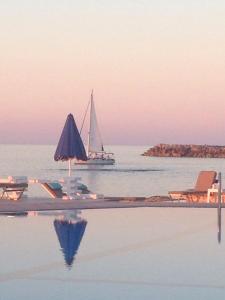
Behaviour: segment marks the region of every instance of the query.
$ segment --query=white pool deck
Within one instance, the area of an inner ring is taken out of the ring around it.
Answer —
[[[85,209],[105,209],[126,208],[149,207],[169,207],[204,208],[216,208],[218,204],[214,203],[190,203],[179,201],[169,201],[169,198],[164,196],[153,196],[148,198],[134,197],[110,197],[102,199],[96,199],[68,200],[47,198],[33,197],[22,198],[17,201],[2,199],[0,201],[0,213],[12,213],[34,211],[64,210]],[[225,203],[221,203],[221,207],[225,207]]]

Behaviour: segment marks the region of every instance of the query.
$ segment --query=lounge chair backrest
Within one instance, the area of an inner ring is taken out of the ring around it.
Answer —
[[[60,189],[60,184],[56,183],[41,183],[41,184],[46,191],[50,194],[52,198],[61,198],[65,195],[64,194],[62,190],[62,186]]]
[[[198,191],[206,191],[210,188],[212,187],[213,183],[215,183],[217,173],[214,171],[201,171],[199,174],[195,187],[195,190]]]

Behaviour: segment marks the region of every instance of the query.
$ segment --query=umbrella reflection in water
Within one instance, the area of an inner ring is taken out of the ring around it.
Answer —
[[[83,219],[79,218],[76,217],[75,219],[67,218],[55,219],[54,222],[54,227],[57,234],[58,238],[62,251],[63,252],[66,264],[68,267],[72,267],[73,262],[84,234],[87,223],[87,221]]]

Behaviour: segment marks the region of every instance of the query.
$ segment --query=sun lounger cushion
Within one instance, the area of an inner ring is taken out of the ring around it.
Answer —
[[[8,176],[8,179],[10,183],[27,183],[28,181],[27,177],[25,176]]]
[[[81,183],[78,187],[79,190],[84,191],[88,191],[88,189],[86,185],[82,184]]]
[[[62,186],[57,182],[52,182],[47,184],[54,190],[61,190],[62,188]]]

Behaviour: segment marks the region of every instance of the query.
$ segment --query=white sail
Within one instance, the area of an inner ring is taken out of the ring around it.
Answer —
[[[98,124],[93,98],[93,92],[92,90],[91,99],[90,118],[89,138],[88,143],[88,153],[93,152],[99,152],[103,151],[103,145],[99,129]]]

